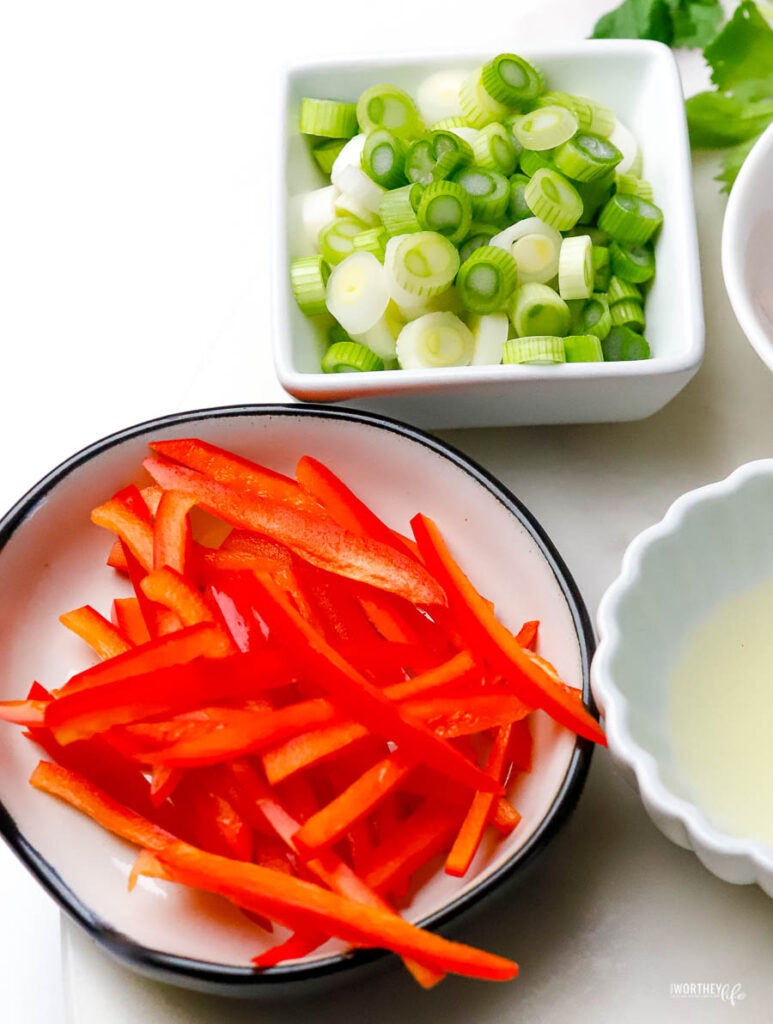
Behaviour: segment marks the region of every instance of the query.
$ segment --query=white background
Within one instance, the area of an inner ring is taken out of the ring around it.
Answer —
[[[580,38],[612,0],[470,4],[396,0],[387,6],[340,0],[333,3],[151,2],[26,2],[0,4],[0,413],[2,509],[72,451],[109,432],[155,415],[204,405],[282,399],[268,358],[271,177],[279,69],[287,59],[389,50],[515,49],[533,39]],[[76,1023],[261,1021],[267,1024],[363,1017],[371,1021],[591,1021],[770,1021],[773,1011],[771,904],[758,890],[725,886],[660,836],[602,753],[595,762],[577,816],[518,889],[463,930],[464,937],[518,957],[524,974],[512,988],[447,981],[433,996],[424,996],[394,972],[316,1004],[245,1008],[144,985],[105,962],[77,936],[68,947],[69,998]],[[708,161],[700,160],[695,175],[708,327],[706,365],[684,394],[653,420],[631,425],[465,432],[448,437],[509,484],[543,522],[572,567],[591,608],[614,576],[625,544],[684,490],[725,474],[742,461],[771,453],[773,380],[749,349],[735,324],[722,289],[718,247],[723,207]],[[6,849],[0,848],[0,1024],[64,1024],[57,911]],[[739,1005],[671,1000],[668,985],[683,981],[739,982],[748,996]],[[700,60],[695,54],[682,63],[688,92],[701,85]]]

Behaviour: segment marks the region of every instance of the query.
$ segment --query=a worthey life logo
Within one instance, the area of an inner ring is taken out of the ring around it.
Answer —
[[[740,983],[714,982],[674,982],[670,984],[669,990],[671,998],[690,999],[713,999],[728,1003],[732,1006],[746,998],[746,994]]]

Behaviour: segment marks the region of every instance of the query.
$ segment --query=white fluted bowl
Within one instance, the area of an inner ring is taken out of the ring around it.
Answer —
[[[703,864],[721,879],[738,884],[758,883],[768,895],[773,896],[773,848],[758,841],[730,835],[714,825],[705,810],[691,799],[688,785],[678,770],[666,723],[668,688],[671,670],[689,633],[730,594],[751,588],[773,574],[773,532],[770,527],[773,504],[773,459],[747,463],[726,479],[684,494],[673,504],[662,521],[639,535],[630,545],[624,557],[621,573],[605,594],[598,611],[599,646],[592,667],[592,691],[605,721],[609,749],[617,764],[638,788],[646,810],[659,829],[676,844],[694,851]]]

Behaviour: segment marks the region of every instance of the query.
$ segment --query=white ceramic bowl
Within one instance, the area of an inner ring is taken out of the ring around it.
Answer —
[[[658,42],[597,40],[524,52],[546,72],[550,87],[586,95],[611,106],[637,137],[643,149],[645,175],[653,183],[655,199],[664,211],[664,227],[657,244],[658,276],[647,300],[647,335],[654,356],[650,361],[562,365],[557,367],[491,366],[329,375],[319,372],[320,338],[314,325],[298,311],[289,286],[288,262],[301,252],[299,231],[294,223],[292,197],[325,184],[311,157],[308,142],[297,130],[300,99],[308,95],[353,100],[369,85],[386,80],[413,92],[424,77],[441,69],[472,69],[492,55],[462,52],[425,58],[356,60],[300,66],[288,72],[280,152],[274,297],[274,356],[279,380],[288,392],[299,399],[344,401],[399,417],[424,427],[447,427],[633,420],[653,414],[675,396],[698,370],[705,345],[689,149],[680,81],[672,53]]]
[[[773,849],[759,842],[731,836],[712,823],[710,812],[697,805],[676,763],[665,721],[670,673],[686,636],[730,594],[748,589],[773,574],[773,535],[770,530],[770,516],[773,505],[773,459],[745,464],[725,480],[684,494],[673,504],[662,521],[639,535],[626,551],[620,575],[605,594],[598,612],[599,647],[592,667],[592,690],[604,718],[610,754],[638,787],[646,809],[660,830],[678,845],[694,850],[704,865],[718,877],[737,884],[757,883],[773,897]]]
[[[761,359],[773,371],[773,124],[761,136],[744,163],[731,191],[725,214],[722,238],[722,264],[724,279],[730,301],[739,324]]]
[[[589,691],[589,664],[594,640],[584,605],[561,559],[537,523],[509,492],[456,450],[408,427],[365,414],[327,408],[291,406],[253,406],[182,414],[140,425],[96,443],[57,468],[18,503],[0,522],[0,700],[25,694],[33,678],[52,688],[92,661],[82,642],[57,623],[58,614],[88,602],[106,613],[113,598],[129,587],[104,564],[110,536],[89,522],[89,510],[131,480],[139,481],[148,438],[199,436],[291,474],[301,454],[313,454],[331,465],[396,528],[409,531],[409,517],[419,509],[437,520],[474,580],[494,602],[505,622],[513,628],[533,617],[541,619],[539,649],[553,660],[564,677]],[[56,800],[30,788],[27,781],[41,753],[15,729],[0,722],[0,832],[61,905],[107,949],[133,967],[180,984],[232,992],[265,990],[267,983],[305,981],[360,964],[380,954],[364,951],[342,954],[340,944],[331,942],[304,961],[258,973],[249,968],[250,959],[273,941],[224,900],[145,879],[130,896],[125,882],[137,851]],[[466,879],[456,880],[438,870],[414,893],[404,914],[411,920],[438,926],[469,906],[545,845],[577,800],[590,760],[590,747],[540,713],[535,728],[535,771],[516,780],[510,795],[524,819],[509,838],[499,843],[488,835]]]

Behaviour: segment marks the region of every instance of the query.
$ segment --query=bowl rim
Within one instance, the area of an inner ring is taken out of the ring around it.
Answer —
[[[567,363],[551,368],[510,365],[457,367],[338,375],[298,371],[292,357],[291,331],[286,314],[291,297],[289,286],[287,232],[288,198],[285,185],[290,133],[288,120],[290,83],[297,75],[316,70],[333,74],[342,69],[393,66],[412,66],[444,60],[451,62],[485,60],[491,53],[478,46],[453,50],[439,49],[408,54],[398,53],[292,61],[285,65],[278,86],[281,115],[278,119],[274,188],[275,214],[272,220],[272,248],[279,256],[272,269],[272,345],[274,365],[281,385],[293,396],[303,400],[318,401],[360,397],[399,396],[405,392],[433,390],[452,391],[473,384],[514,384],[520,381],[547,381],[647,379],[697,371],[706,347],[700,276],[697,230],[691,182],[691,160],[686,115],[682,114],[672,148],[677,155],[678,196],[669,224],[678,223],[689,253],[684,301],[690,304],[689,345],[677,354],[639,361],[602,363]],[[523,48],[523,53],[537,61],[570,58],[594,60],[607,55],[644,55],[661,69],[683,110],[681,82],[673,51],[662,43],[649,40],[589,40]]]
[[[426,447],[464,471],[504,505],[531,536],[551,570],[570,610],[580,651],[583,697],[591,713],[597,713],[590,687],[590,664],[595,645],[592,623],[576,582],[546,532],[526,507],[485,469],[451,445],[399,421],[369,412],[309,404],[276,403],[234,405],[193,410],[149,419],[103,437],[67,458],[25,493],[0,520],[0,551],[4,548],[54,487],[80,466],[124,442],[159,429],[199,423],[214,419],[265,416],[315,417],[380,428]],[[241,991],[281,983],[325,977],[387,956],[386,950],[366,949],[337,954],[309,964],[280,965],[257,972],[253,968],[214,963],[145,947],[114,928],[84,903],[24,835],[0,799],[0,833],[8,845],[65,912],[112,955],[140,971],[179,985],[191,980],[201,987],[235,986]],[[577,737],[564,779],[544,817],[527,842],[503,865],[473,888],[418,922],[419,926],[437,928],[471,907],[542,849],[570,815],[581,794],[594,748],[590,741]]]
[[[733,312],[746,338],[768,369],[773,370],[773,338],[769,337],[761,325],[747,287],[745,270],[746,252],[737,252],[743,240],[740,236],[740,211],[749,190],[751,181],[757,176],[761,167],[767,163],[773,149],[773,123],[761,134],[744,162],[731,190],[724,216],[721,244],[721,260],[724,282]]]
[[[684,493],[673,502],[661,520],[643,531],[631,542],[624,555],[620,573],[602,597],[597,615],[599,641],[591,672],[592,692],[603,717],[609,750],[613,757],[632,772],[646,808],[658,825],[658,817],[681,824],[689,846],[714,874],[711,856],[734,857],[751,868],[758,884],[762,875],[773,877],[773,849],[760,841],[734,836],[713,825],[697,804],[674,793],[663,779],[657,758],[634,739],[629,728],[629,709],[631,702],[615,683],[612,665],[624,640],[617,620],[621,605],[632,595],[639,584],[644,560],[649,550],[688,527],[691,511],[707,502],[731,502],[750,481],[762,476],[773,477],[773,459],[762,459],[743,464],[725,478]],[[709,857],[705,860],[700,855],[704,850]]]

